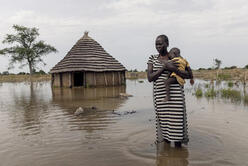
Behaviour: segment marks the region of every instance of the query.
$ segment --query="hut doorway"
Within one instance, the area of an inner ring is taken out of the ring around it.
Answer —
[[[74,86],[84,86],[84,73],[82,72],[75,72],[74,75]]]

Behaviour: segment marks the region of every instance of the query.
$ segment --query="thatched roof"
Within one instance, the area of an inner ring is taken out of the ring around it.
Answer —
[[[51,69],[50,73],[70,72],[75,71],[93,71],[97,72],[110,71],[124,71],[126,70],[124,66],[114,58],[110,55],[102,48],[100,44],[90,37],[88,36],[88,32],[85,32],[84,36],[79,40],[77,42],[71,49],[63,59]]]

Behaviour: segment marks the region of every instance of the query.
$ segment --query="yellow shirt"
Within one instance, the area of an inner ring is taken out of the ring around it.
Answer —
[[[178,62],[176,63],[180,63],[178,65],[178,69],[182,71],[185,71],[185,68],[190,66],[189,65],[189,64],[184,58],[180,57],[176,57],[171,60]],[[172,77],[176,77],[177,80],[179,84],[183,86],[185,84],[185,80],[181,77],[179,76],[174,72],[169,76]]]

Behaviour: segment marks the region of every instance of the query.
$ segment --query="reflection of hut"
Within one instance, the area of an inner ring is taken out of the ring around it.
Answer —
[[[123,98],[119,97],[120,93],[125,93],[126,91],[126,86],[116,86],[114,87],[108,87],[88,88],[75,88],[71,89],[67,88],[59,89],[61,88],[52,88],[53,100],[56,103],[63,107],[71,109],[72,108],[73,108],[74,112],[76,108],[81,107],[89,107],[94,106],[102,110],[109,110],[118,109],[124,102]]]
[[[68,122],[72,130],[85,130],[89,133],[92,133],[93,130],[102,130],[109,127],[112,124],[116,123],[116,117],[119,115],[113,114],[113,110],[118,110],[121,105],[125,103],[127,99],[121,98],[119,96],[120,93],[126,93],[126,86],[121,86],[108,87],[86,88],[52,88],[52,103],[55,105],[66,114],[73,115],[77,108],[80,107],[84,108],[85,112],[79,116],[67,116],[73,119]],[[93,105],[96,109],[86,109],[88,108],[92,108]]]
[[[85,32],[84,36],[76,43],[62,60],[52,68],[50,72],[52,75],[52,85],[56,87],[67,87],[82,86],[86,87],[93,86],[106,86],[121,85],[125,84],[125,67],[110,55],[94,40],[88,36],[88,32]]]

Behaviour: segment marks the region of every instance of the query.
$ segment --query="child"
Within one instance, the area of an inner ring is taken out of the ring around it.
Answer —
[[[172,48],[169,52],[168,56],[170,57],[168,58],[178,63],[178,69],[184,71],[186,69],[188,71],[189,71],[191,79],[190,82],[192,86],[194,83],[192,71],[187,61],[180,56],[180,50],[177,48]],[[170,99],[170,84],[177,83],[179,83],[182,87],[185,83],[185,80],[181,77],[179,76],[174,72],[170,74],[169,78],[164,81],[166,89],[166,96],[164,100],[164,102],[169,101]]]

